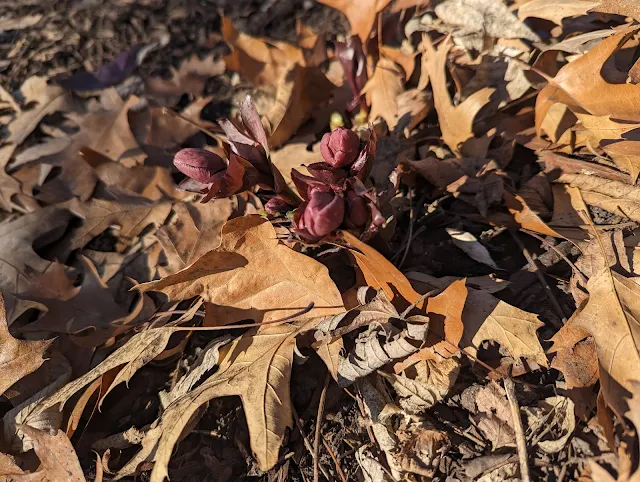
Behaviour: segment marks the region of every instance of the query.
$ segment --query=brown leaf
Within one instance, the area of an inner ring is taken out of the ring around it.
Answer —
[[[435,51],[430,41],[425,38],[423,42],[425,49],[426,60],[423,64],[427,71],[433,89],[434,103],[438,116],[443,140],[456,155],[476,157],[484,157],[488,147],[488,138],[476,138],[473,131],[474,120],[479,111],[489,102],[494,90],[486,87],[475,92],[457,106],[454,106],[448,92],[446,78],[446,63],[451,44],[449,39]]]
[[[49,85],[45,77],[34,76],[26,80],[20,89],[27,104],[36,103],[30,110],[22,110],[11,124],[9,128],[10,134],[6,141],[17,146],[21,144],[34,130],[45,116],[56,111],[69,109],[72,105],[73,98],[69,92],[56,85]]]
[[[185,268],[204,255],[217,247],[220,243],[222,227],[232,215],[236,203],[233,198],[215,199],[206,204],[177,203],[174,207],[176,218],[174,223],[166,225],[159,229],[156,235],[165,252],[167,259],[167,266],[160,269],[161,276],[167,276]]]
[[[110,88],[104,91],[100,97],[101,105],[101,110],[79,119],[78,122],[91,139],[87,146],[96,152],[114,161],[120,162],[129,167],[136,165],[143,164],[146,156],[139,145],[132,132],[129,122],[128,114],[130,109],[138,104],[140,100],[135,96],[131,96],[125,103],[114,89]]]
[[[354,257],[364,277],[365,284],[376,289],[382,289],[388,298],[400,313],[413,303],[420,299],[420,294],[415,291],[408,280],[393,264],[377,251],[347,231],[341,231],[341,235],[351,248],[350,252]],[[424,305],[424,300],[416,306],[420,310]]]
[[[318,0],[322,3],[336,9],[341,11],[347,18],[350,24],[353,35],[358,35],[363,43],[367,41],[374,24],[377,14],[383,10],[389,4],[391,0],[365,0],[355,3],[350,0]]]
[[[36,482],[64,481],[73,482],[86,482],[76,453],[70,441],[62,430],[49,432],[41,431],[26,425],[22,425],[18,427],[29,437],[33,440],[35,451],[41,463],[39,470],[30,474],[13,475],[11,479],[15,481]]]
[[[587,12],[598,4],[598,0],[538,0],[531,0],[518,8],[517,16],[522,20],[531,17],[549,20],[561,26],[563,19],[578,16],[587,15]]]
[[[0,379],[0,394],[4,394],[4,392],[16,382],[39,368],[45,360],[44,356],[53,341],[28,341],[15,339],[9,332],[4,301],[4,299],[0,293],[0,368],[2,375]]]
[[[630,17],[636,20],[640,19],[640,6],[633,0],[601,0],[598,6],[592,7],[591,11],[608,13]]]
[[[613,83],[604,78],[604,74],[609,78],[621,77],[622,72],[616,69],[614,62],[608,61],[613,54],[618,50],[636,30],[628,29],[603,40],[595,47],[585,54],[561,68],[559,72],[539,94],[536,101],[536,128],[538,132],[541,124],[551,106],[558,102],[565,104],[575,112],[585,112],[597,116],[610,116],[618,120],[626,120],[639,121],[638,110],[640,103],[640,90],[635,85],[622,83]]]
[[[143,197],[121,193],[114,189],[105,188],[89,201],[82,203],[75,199],[67,203],[68,209],[76,215],[83,219],[83,225],[75,230],[71,235],[69,241],[69,250],[83,247],[92,239],[114,225],[119,227],[119,236],[130,239],[137,237],[149,225],[161,225],[170,213],[172,202],[155,202]]]
[[[601,390],[605,401],[618,416],[622,416],[628,409],[627,401],[635,389],[632,382],[640,371],[640,327],[637,322],[639,315],[640,286],[631,279],[605,268],[591,278],[588,283],[589,298],[584,308],[576,316],[573,325],[591,334],[595,342],[600,370]]]
[[[267,42],[261,39],[237,31],[229,18],[223,16],[221,29],[224,40],[232,48],[232,52],[223,58],[228,70],[237,72],[258,87],[276,88],[294,64],[306,65],[302,50],[295,46],[284,42],[274,41]]]
[[[381,56],[392,61],[398,65],[401,66],[404,71],[405,77],[405,81],[409,80],[413,73],[415,68],[415,54],[410,55],[406,53],[401,49],[399,48],[382,45],[380,49]]]
[[[14,313],[15,303],[15,295],[20,293],[29,287],[30,275],[44,273],[52,263],[39,257],[33,249],[33,243],[40,239],[46,239],[50,242],[58,238],[64,231],[71,217],[67,211],[52,206],[25,215],[15,220],[0,223],[0,285],[0,289],[5,295],[8,320],[13,320],[18,313]]]
[[[320,158],[319,143],[316,143],[312,150],[308,150],[309,144],[314,139],[295,137],[279,149],[271,152],[271,161],[276,168],[280,171],[288,186],[295,192],[296,188],[291,178],[291,170],[295,169],[302,174],[307,175],[309,174],[304,166],[312,164],[319,161]]]
[[[63,279],[57,281],[61,287],[65,285],[66,289],[54,293],[41,295],[41,290],[27,290],[20,297],[46,306],[46,313],[35,321],[23,326],[19,331],[26,332],[41,332],[64,333],[73,335],[73,341],[82,346],[98,346],[113,337],[130,329],[140,315],[144,315],[144,299],[140,298],[131,311],[117,304],[107,286],[100,278],[94,265],[85,256],[79,255],[79,259],[83,266],[84,271],[83,284],[76,288],[67,280],[63,271],[55,272]]]
[[[159,77],[149,77],[145,82],[145,86],[147,90],[151,95],[160,97],[164,99],[166,104],[172,105],[175,104],[179,97],[186,93],[197,97],[202,95],[207,81],[211,77],[222,75],[225,71],[225,63],[223,60],[211,55],[201,59],[194,55],[192,56],[181,63],[177,70],[171,67],[171,78],[167,80]]]
[[[294,64],[284,75],[278,83],[275,102],[263,118],[263,122],[270,127],[269,146],[274,147],[279,147],[295,134],[298,129],[314,114],[314,110],[328,101],[334,86],[317,67],[305,67],[299,64]],[[326,112],[327,120],[330,113]]]
[[[484,340],[492,340],[501,344],[514,358],[521,357],[532,360],[544,367],[548,366],[546,357],[536,334],[537,329],[543,326],[537,315],[521,310],[498,299],[487,293],[476,290],[470,290],[462,317],[464,332],[460,344],[461,348],[468,348],[474,355]]]
[[[171,300],[186,299],[200,295],[206,301],[212,304],[213,316],[227,323],[248,319],[267,321],[290,315],[305,308],[312,301],[316,306],[305,317],[336,313],[344,310],[341,296],[335,285],[328,277],[327,269],[316,261],[279,243],[274,229],[270,222],[259,216],[254,215],[236,218],[227,222],[222,229],[221,244],[215,249],[210,251],[187,268],[161,280],[138,285],[140,291],[163,291]]]
[[[369,118],[374,121],[377,117],[382,117],[386,122],[389,130],[393,130],[398,122],[397,115],[398,111],[397,98],[404,90],[402,74],[396,63],[382,56],[378,62],[374,72],[365,85],[361,92],[366,96],[367,102],[371,107]]]
[[[401,93],[397,99],[397,122],[396,131],[406,130],[410,131],[425,119],[426,117],[433,108],[433,97],[427,92],[416,89],[411,89]]]

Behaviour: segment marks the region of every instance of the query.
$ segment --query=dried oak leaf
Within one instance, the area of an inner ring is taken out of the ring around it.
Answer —
[[[173,105],[185,93],[195,96],[202,96],[206,83],[209,78],[221,75],[225,72],[225,63],[223,60],[210,55],[202,59],[198,58],[195,54],[183,61],[177,69],[171,68],[171,78],[167,80],[159,77],[150,77],[145,82],[146,89],[150,95],[164,98],[169,105]]]
[[[268,141],[270,147],[279,147],[292,137],[305,121],[309,119],[317,108],[328,101],[335,86],[330,82],[322,71],[316,67],[307,67],[297,63],[291,66],[279,80],[277,86],[275,102],[263,118],[263,123],[267,125],[270,133]],[[326,115],[328,120],[329,111]]]
[[[8,328],[4,300],[0,293],[0,368],[2,375],[0,379],[0,394],[4,394],[4,392],[16,382],[39,368],[45,360],[44,356],[53,341],[34,341],[18,340],[11,335]]]
[[[395,62],[384,57],[380,57],[374,72],[365,85],[361,92],[366,96],[367,102],[371,108],[369,118],[374,121],[377,117],[383,118],[386,122],[389,130],[394,130],[398,121],[398,97],[404,90],[403,74]]]
[[[228,17],[222,17],[221,31],[225,42],[232,48],[231,53],[223,58],[228,70],[237,72],[258,87],[276,88],[281,80],[294,64],[305,65],[303,51],[296,46],[283,42],[271,40],[267,41],[237,31]]]
[[[457,156],[484,157],[487,151],[490,139],[486,136],[476,138],[473,131],[474,120],[479,111],[488,103],[495,89],[485,88],[475,92],[458,105],[454,107],[447,88],[446,66],[447,56],[452,45],[449,39],[436,51],[429,40],[425,38],[423,42],[425,49],[423,65],[426,69],[433,89],[434,105],[437,112],[443,140]]]
[[[231,216],[234,210],[234,198],[229,198],[211,200],[208,204],[177,203],[174,207],[176,218],[173,223],[162,227],[156,232],[156,236],[163,248],[167,259],[167,265],[160,268],[160,275],[165,276],[175,273],[185,268],[220,244],[220,234],[223,226]]]
[[[40,296],[40,290],[28,290],[20,295],[21,298],[35,302],[46,307],[46,313],[35,321],[21,327],[20,332],[40,332],[63,333],[73,335],[73,342],[83,346],[98,346],[115,336],[130,329],[138,317],[150,314],[145,308],[145,299],[141,296],[131,311],[115,302],[113,296],[106,285],[100,278],[95,267],[88,258],[79,254],[79,260],[83,266],[84,274],[82,285],[75,288],[68,280],[63,279],[59,286],[67,288],[51,295]],[[62,271],[59,275],[67,277]]]
[[[12,481],[37,482],[63,481],[74,482],[85,482],[85,478],[76,453],[70,441],[64,432],[60,430],[49,432],[39,430],[26,425],[20,425],[20,430],[33,440],[35,451],[41,463],[39,470],[33,473],[12,475]]]
[[[588,11],[598,5],[598,0],[532,0],[518,7],[517,17],[523,20],[530,17],[539,18],[549,20],[558,25],[562,25],[563,19],[578,16],[587,15]]]
[[[617,120],[639,121],[638,110],[640,103],[640,89],[635,85],[623,83],[613,83],[613,79],[619,78],[624,74],[617,69],[611,57],[635,32],[636,28],[630,28],[604,39],[595,47],[585,54],[561,68],[555,77],[539,93],[536,102],[536,129],[539,134],[541,125],[550,107],[558,102],[567,105],[573,112],[584,112],[597,116],[609,116]]]
[[[174,401],[168,406],[156,426],[147,433],[142,452],[135,457],[134,467],[141,461],[152,457],[155,463],[150,480],[160,482],[166,477],[169,458],[184,426],[201,405],[218,396],[240,395],[245,408],[254,456],[265,471],[276,463],[285,430],[292,422],[289,382],[296,335],[302,331],[313,329],[318,322],[318,317],[336,314],[344,311],[340,294],[324,266],[312,259],[279,244],[274,227],[266,220],[258,216],[247,216],[231,220],[223,227],[221,244],[187,268],[160,281],[139,285],[138,289],[163,291],[172,299],[184,299],[199,295],[212,304],[218,318],[227,323],[244,319],[267,321],[289,315],[314,302],[315,308],[290,325],[273,325],[251,330],[238,338],[226,349],[218,371],[197,388]],[[224,261],[227,268],[220,268]]]
[[[41,258],[34,252],[33,245],[38,240],[55,241],[64,232],[71,217],[68,211],[51,206],[22,216],[15,220],[0,223],[0,290],[4,293],[7,311],[7,316],[10,321],[15,318],[15,295],[20,293],[27,289],[30,283],[31,276],[44,273],[52,262]]]
[[[360,2],[354,2],[350,0],[318,0],[322,3],[340,11],[346,16],[350,24],[353,35],[358,35],[363,43],[367,41],[374,24],[377,14],[383,10],[389,4],[391,0],[364,0]]]
[[[213,315],[228,323],[249,319],[257,321],[267,321],[294,314],[313,302],[316,306],[306,317],[332,314],[344,311],[341,297],[333,282],[329,280],[326,268],[311,258],[291,250],[278,241],[275,230],[268,221],[257,215],[234,218],[225,224],[222,230],[220,245],[203,256],[185,269],[160,280],[139,285],[138,289],[142,291],[163,291],[171,300],[188,299],[198,295],[211,304]]]
[[[637,387],[632,382],[640,372],[640,326],[637,321],[640,316],[640,285],[635,282],[633,278],[628,278],[606,267],[590,278],[587,287],[589,298],[585,306],[577,315],[572,325],[590,334],[595,341],[598,360],[601,389],[604,400],[619,417],[627,411],[630,396],[636,393]]]
[[[640,5],[634,0],[601,0],[597,6],[591,8],[591,11],[607,13],[626,16],[638,20],[640,19]]]
[[[106,230],[111,226],[119,227],[118,236],[128,239],[132,239],[138,236],[149,225],[159,226],[165,221],[171,210],[172,203],[168,201],[152,201],[141,196],[124,193],[112,188],[103,188],[96,193],[95,197],[84,203],[74,199],[65,204],[71,212],[83,220],[83,225],[74,230],[69,237],[69,250],[83,247],[92,239]]]

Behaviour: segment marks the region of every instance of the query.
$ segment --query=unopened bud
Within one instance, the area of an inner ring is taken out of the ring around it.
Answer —
[[[359,228],[365,225],[369,219],[370,215],[370,211],[368,207],[367,202],[363,197],[357,195],[355,191],[350,190],[346,193],[347,209],[347,213],[346,220],[349,227]]]
[[[210,182],[214,175],[226,169],[228,164],[218,155],[204,149],[192,148],[186,148],[179,151],[174,158],[174,164],[177,169],[189,177],[195,180],[205,184]]]
[[[358,155],[359,151],[360,140],[357,134],[350,130],[343,127],[338,127],[333,131],[324,135],[321,141],[320,149],[323,159],[330,165],[335,168],[343,167],[352,163]]]
[[[302,234],[307,235],[310,239],[318,240],[335,230],[341,225],[344,219],[345,209],[345,203],[343,198],[331,190],[327,191],[316,189],[310,193],[310,197],[298,221],[298,227]]]

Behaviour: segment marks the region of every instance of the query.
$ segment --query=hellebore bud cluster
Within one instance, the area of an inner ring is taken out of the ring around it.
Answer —
[[[179,186],[184,190],[205,194],[201,202],[206,202],[214,198],[222,198],[257,187],[274,193],[265,204],[265,212],[274,216],[293,212],[294,231],[302,238],[309,242],[317,242],[340,227],[352,229],[373,231],[385,222],[377,207],[378,199],[375,189],[368,189],[365,185],[375,153],[376,141],[374,133],[370,130],[369,139],[362,148],[359,136],[349,129],[339,127],[323,136],[320,145],[320,151],[324,162],[317,162],[307,166],[310,176],[304,175],[293,169],[291,175],[300,198],[288,187],[279,171],[271,163],[267,137],[256,109],[249,97],[241,104],[239,120],[232,121],[224,119],[218,122],[228,140],[222,147],[210,150],[191,148],[182,149],[174,156],[174,166],[188,177]]]
[[[296,210],[294,214],[295,231],[303,238],[310,242],[316,242],[342,226],[352,229],[362,229],[374,214],[379,214],[375,205],[376,197],[367,190],[362,181],[366,176],[371,158],[375,150],[375,139],[373,135],[361,151],[359,137],[352,131],[343,127],[338,127],[333,131],[324,135],[321,141],[320,150],[324,162],[311,164],[307,167],[311,176],[305,176],[293,169],[292,179],[304,201]]]

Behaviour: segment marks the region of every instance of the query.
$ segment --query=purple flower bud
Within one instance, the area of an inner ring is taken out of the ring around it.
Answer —
[[[370,216],[370,211],[368,207],[367,202],[363,197],[357,195],[352,189],[346,192],[347,210],[346,222],[349,227],[360,228],[366,224]]]
[[[308,202],[304,204],[300,207],[301,213],[297,221],[298,232],[304,237],[316,241],[330,233],[339,227],[342,223],[344,219],[345,209],[345,203],[343,198],[331,190],[315,189],[311,191]]]
[[[223,158],[207,150],[195,148],[186,148],[179,151],[174,158],[174,164],[177,169],[189,177],[204,184],[211,182],[214,175],[226,169],[228,165]]]
[[[343,127],[339,127],[330,133],[326,133],[322,138],[320,148],[321,154],[326,163],[335,168],[343,167],[352,163],[358,155],[359,151],[360,140],[357,134],[350,130]]]

